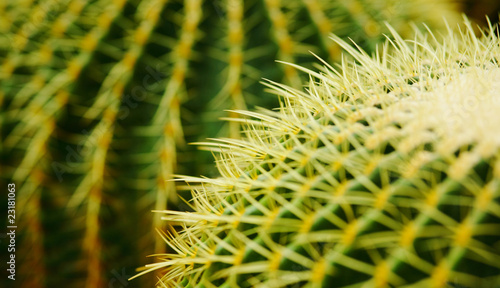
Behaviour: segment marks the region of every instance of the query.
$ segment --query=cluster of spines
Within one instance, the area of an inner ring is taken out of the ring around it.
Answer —
[[[407,7],[395,2],[367,3],[360,1],[273,1],[249,1],[242,3],[235,1],[216,1],[214,5],[219,13],[228,17],[228,27],[218,26],[218,21],[213,21],[215,29],[205,28],[204,33],[213,36],[201,39],[201,43],[209,47],[207,55],[216,62],[212,67],[216,67],[218,61],[224,62],[224,68],[219,71],[222,78],[216,77],[215,82],[223,88],[211,93],[210,87],[202,88],[205,95],[214,95],[207,106],[207,116],[201,116],[205,120],[215,119],[214,114],[220,117],[228,115],[218,112],[227,109],[241,109],[245,104],[249,107],[255,104],[263,107],[262,88],[256,83],[263,78],[282,79],[288,85],[293,86],[301,82],[297,72],[293,67],[284,65],[277,69],[264,62],[272,63],[277,59],[288,63],[305,64],[312,61],[310,51],[323,58],[331,61],[340,59],[340,49],[337,44],[327,41],[330,33],[335,33],[344,38],[350,37],[362,43],[362,47],[373,50],[376,44],[382,39],[381,34],[385,30],[384,21],[390,19],[396,21],[421,23],[427,15],[432,15],[430,21],[436,23],[444,17],[450,19],[455,18],[451,2],[445,1],[431,4],[424,1],[418,5],[427,12],[434,9],[444,13],[437,18],[435,13],[409,13]],[[205,40],[213,42],[219,37],[227,39],[227,45],[209,45]],[[218,123],[208,129],[207,137],[216,136],[214,129],[220,129]],[[239,137],[237,127],[230,123],[231,138]],[[266,41],[256,40],[251,34],[263,34]],[[236,38],[232,35],[237,29],[241,32]],[[237,25],[232,25],[232,20],[241,22]],[[273,52],[265,55],[264,49]],[[220,30],[227,32],[220,37]],[[256,69],[262,70],[262,74],[256,73]],[[376,32],[370,31],[376,25]],[[267,13],[256,13],[263,10]],[[224,106],[226,102],[232,104]]]
[[[257,120],[234,119],[246,123],[245,140],[222,139],[209,145],[221,153],[217,163],[222,177],[214,179],[180,177],[193,187],[192,212],[160,211],[172,228],[163,235],[173,252],[164,256],[164,261],[150,266],[149,271],[164,268],[163,285],[171,287],[222,287],[286,287],[293,286],[322,287],[335,283],[336,287],[398,287],[416,285],[431,287],[499,285],[500,267],[496,261],[500,255],[500,203],[500,142],[493,126],[487,135],[473,125],[489,122],[498,123],[498,117],[494,113],[500,104],[497,87],[500,80],[500,42],[492,27],[487,35],[477,39],[470,24],[466,23],[466,31],[444,37],[443,44],[422,34],[412,42],[405,42],[396,33],[393,45],[375,60],[336,39],[361,65],[342,64],[342,73],[328,67],[322,74],[308,71],[314,79],[304,93],[276,83],[272,85],[284,104],[278,112],[237,112]],[[447,119],[435,112],[447,112],[451,103],[465,100],[460,111],[454,111],[459,120]],[[421,113],[430,106],[438,107],[430,114]]]

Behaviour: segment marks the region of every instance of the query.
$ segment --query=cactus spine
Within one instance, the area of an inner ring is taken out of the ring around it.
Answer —
[[[466,30],[458,33],[451,32],[441,40],[431,34],[419,34],[413,41],[405,41],[393,30],[394,40],[373,58],[333,37],[356,61],[342,61],[341,71],[328,66],[321,72],[307,70],[312,79],[304,92],[282,84],[270,83],[282,104],[279,109],[256,112],[238,111],[241,116],[233,121],[245,123],[245,139],[220,139],[212,143],[202,143],[221,153],[216,162],[221,178],[180,177],[193,188],[192,212],[160,211],[170,227],[163,235],[172,250],[145,271],[162,270],[162,287],[497,287],[500,283],[500,167],[500,39],[492,27],[480,37],[476,37],[470,23],[465,22]]]

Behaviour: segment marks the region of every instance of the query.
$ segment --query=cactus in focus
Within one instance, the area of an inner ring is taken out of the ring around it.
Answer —
[[[386,19],[401,33],[407,33],[409,21],[426,22],[437,30],[444,15],[452,24],[457,15],[452,1],[416,0],[408,1],[314,0],[294,1],[190,0],[48,0],[0,1],[0,101],[2,181],[15,183],[17,188],[18,250],[18,285],[26,287],[107,287],[123,278],[121,274],[131,274],[144,255],[165,251],[165,244],[150,228],[163,225],[158,217],[151,221],[150,209],[166,210],[168,198],[176,199],[176,187],[170,180],[173,173],[201,173],[206,164],[195,149],[186,147],[185,143],[219,135],[239,136],[238,125],[219,127],[217,118],[231,115],[223,110],[245,109],[256,105],[269,107],[271,98],[265,98],[259,81],[264,77],[294,85],[302,84],[293,67],[276,65],[275,59],[302,64],[311,63],[314,58],[308,51],[332,61],[339,59],[339,46],[327,40],[329,33],[334,32],[344,38],[350,37],[370,52],[381,39]]]
[[[255,112],[239,111],[240,116],[232,121],[244,124],[244,139],[221,138],[211,143],[200,143],[216,150],[219,178],[180,177],[192,187],[191,212],[160,211],[170,228],[162,233],[172,252],[161,256],[159,262],[148,266],[139,275],[155,270],[162,271],[161,287],[500,287],[500,281],[500,52],[500,39],[493,26],[480,37],[475,35],[471,24],[465,20],[466,29],[461,32],[450,32],[441,39],[431,33],[419,34],[411,41],[405,41],[393,30],[393,38],[373,58],[336,37],[333,38],[355,59],[343,61],[339,70],[327,65],[322,71],[316,72],[303,68],[310,75],[311,81],[304,91],[273,82],[268,84],[281,99],[279,109]]]

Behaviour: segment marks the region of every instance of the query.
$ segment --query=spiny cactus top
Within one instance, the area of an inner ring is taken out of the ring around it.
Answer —
[[[280,97],[282,106],[275,111],[238,112],[251,119],[235,119],[246,126],[244,140],[220,139],[209,145],[221,152],[216,162],[222,177],[214,179],[184,177],[193,189],[192,212],[162,211],[172,229],[163,234],[173,253],[163,255],[163,261],[149,266],[149,271],[159,269],[163,274],[162,283],[167,287],[496,287],[500,284],[500,62],[500,40],[492,27],[480,37],[476,37],[470,24],[466,22],[467,30],[458,33],[451,32],[441,40],[431,34],[420,34],[413,40],[406,41],[398,36],[372,58],[336,38],[356,61],[344,61],[339,70],[328,66],[320,74],[309,70],[311,81],[304,92],[276,83],[269,84]]]

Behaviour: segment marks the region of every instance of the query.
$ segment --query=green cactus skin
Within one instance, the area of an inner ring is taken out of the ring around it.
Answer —
[[[232,120],[244,123],[245,139],[219,139],[208,146],[221,153],[216,162],[221,178],[180,177],[193,188],[192,212],[160,211],[171,228],[162,234],[173,251],[141,273],[160,269],[163,274],[160,287],[500,287],[500,137],[500,39],[492,27],[480,37],[476,37],[471,24],[466,22],[467,29],[459,33],[451,32],[440,41],[431,34],[420,34],[412,41],[405,41],[394,32],[394,40],[373,58],[348,45],[337,37],[333,37],[356,61],[343,61],[340,71],[328,66],[320,73],[304,69],[312,78],[305,92],[275,83],[268,84],[280,98],[282,104],[279,109],[256,112],[239,111],[240,117]]]
[[[150,209],[163,210],[167,208],[167,197],[175,198],[175,184],[168,181],[173,173],[199,174],[206,161],[183,143],[219,135],[239,136],[238,125],[222,128],[217,123],[218,117],[232,115],[222,111],[269,105],[258,82],[263,77],[300,85],[298,73],[291,67],[275,65],[275,59],[301,64],[313,62],[309,50],[326,59],[338,60],[340,48],[326,39],[331,32],[354,39],[370,52],[380,40],[383,24],[386,19],[403,34],[409,21],[428,22],[432,26],[445,15],[451,23],[456,16],[453,5],[447,1],[412,0],[402,4],[398,1],[355,1],[295,0],[291,1],[113,0],[8,0],[0,2],[0,101],[2,181],[15,183],[18,188],[18,253],[19,261],[17,286],[30,287],[108,287],[124,269],[131,274],[138,263],[147,263],[141,256],[164,251],[164,240],[150,232],[152,227],[161,227],[160,217],[150,220]]]

